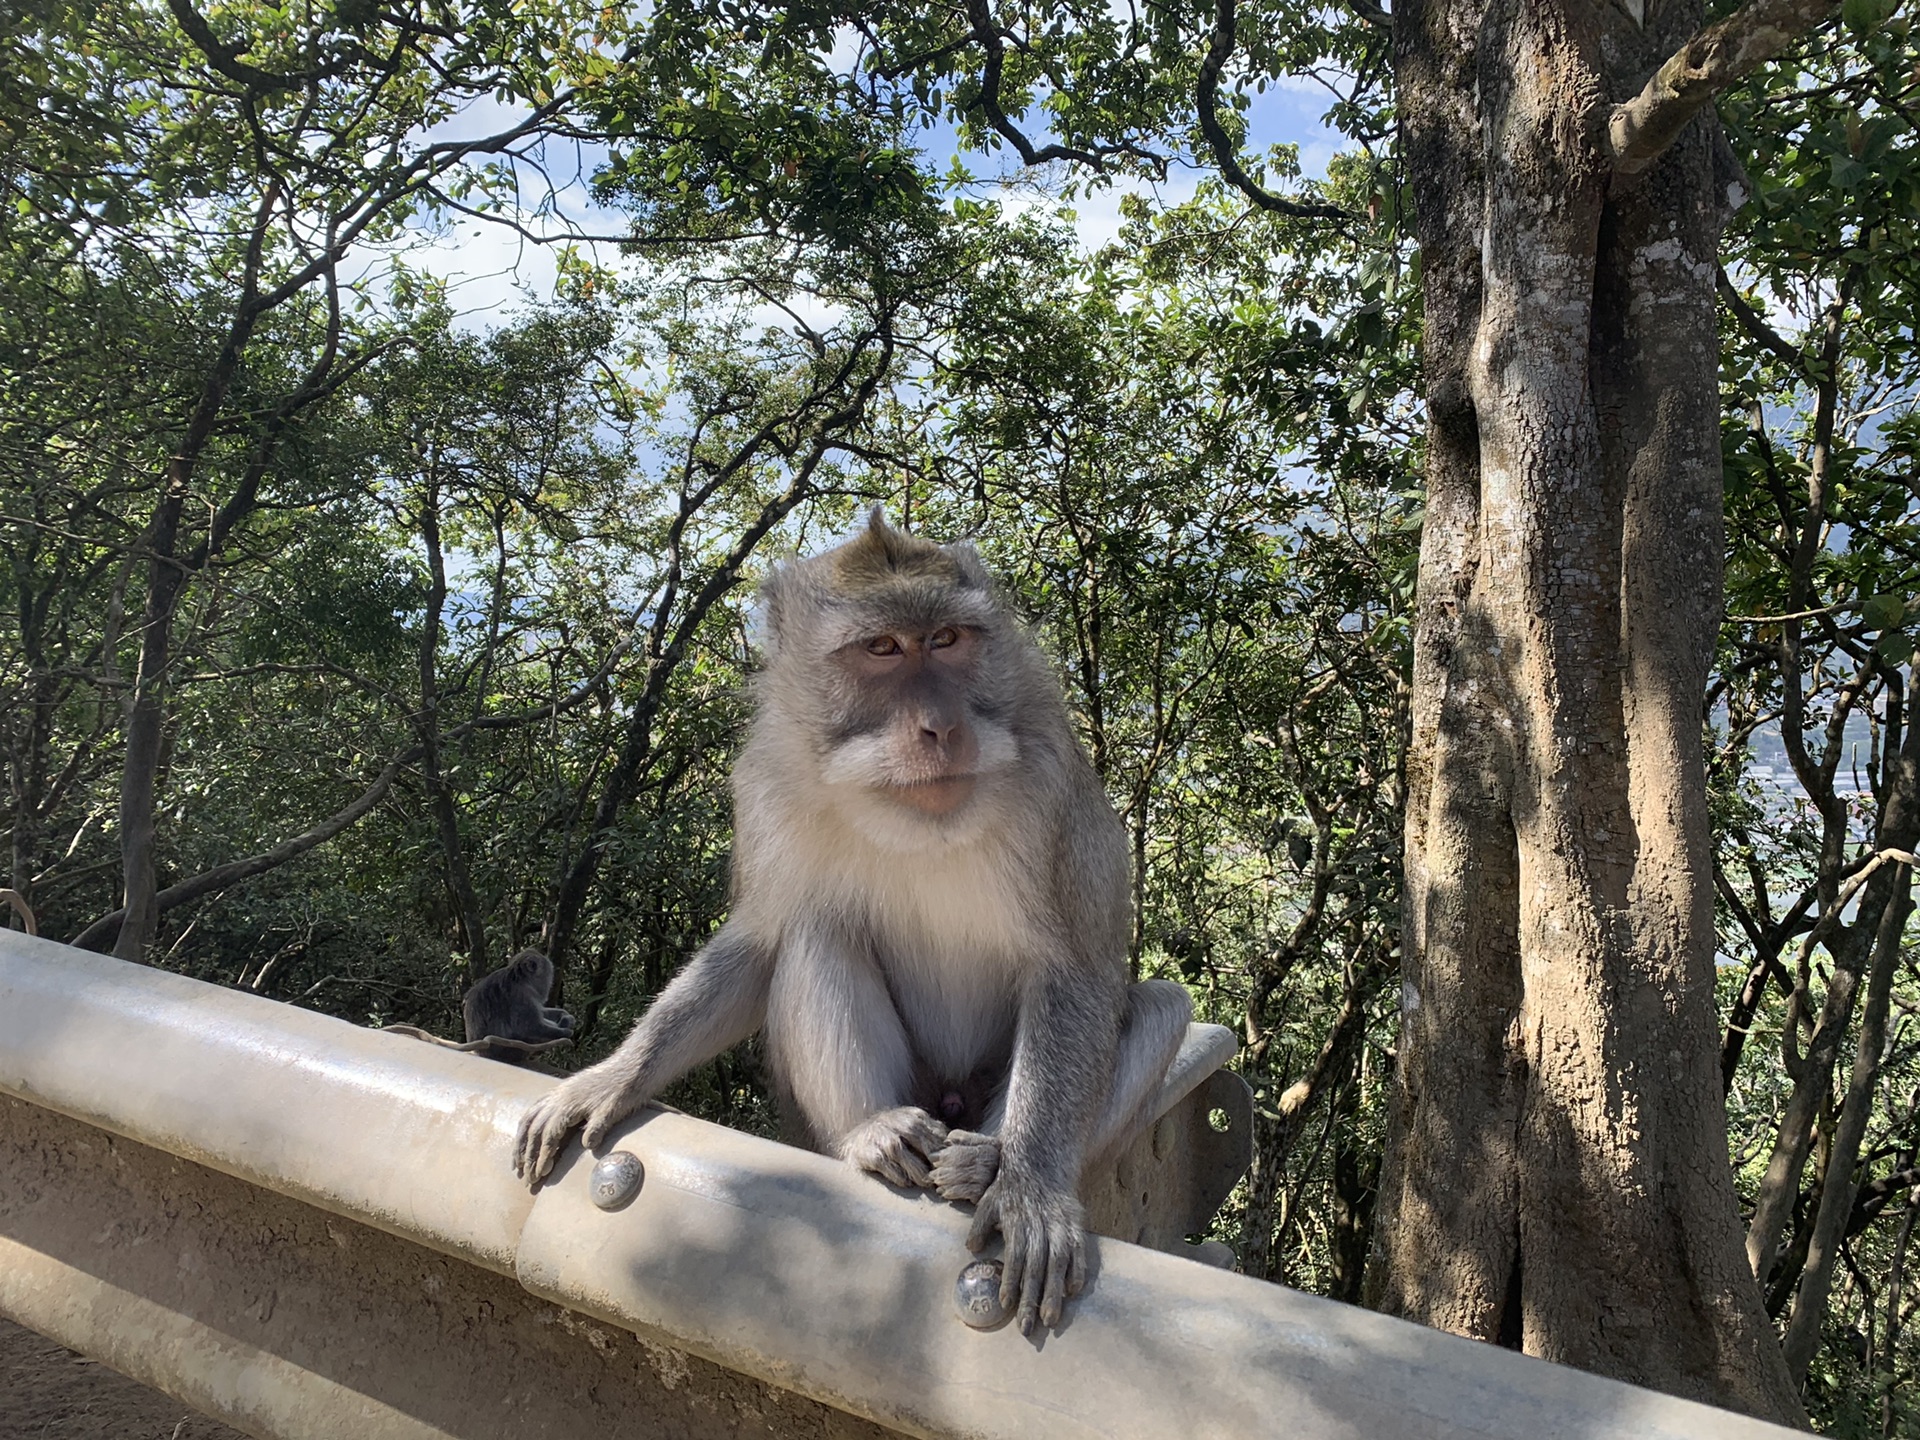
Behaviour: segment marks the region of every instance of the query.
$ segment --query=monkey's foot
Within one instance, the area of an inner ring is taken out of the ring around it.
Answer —
[[[960,1203],[978,1203],[998,1175],[1001,1157],[1000,1142],[996,1136],[972,1131],[954,1130],[948,1133],[946,1143],[933,1158],[932,1186],[944,1200]]]
[[[877,1113],[842,1136],[835,1147],[843,1159],[895,1185],[910,1188],[932,1188],[932,1160],[948,1139],[947,1127],[919,1107],[905,1106]]]
[[[997,1229],[1003,1238],[1000,1302],[1005,1309],[1017,1309],[1017,1322],[1022,1335],[1030,1334],[1036,1319],[1047,1328],[1059,1326],[1067,1298],[1081,1291],[1086,1281],[1088,1248],[1082,1206],[1070,1189],[1004,1166],[977,1206],[967,1245],[976,1253],[985,1247]]]

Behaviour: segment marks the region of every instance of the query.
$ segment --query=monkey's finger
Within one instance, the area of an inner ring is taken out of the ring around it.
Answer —
[[[613,1107],[603,1105],[588,1112],[582,1131],[582,1142],[585,1147],[592,1148],[599,1145],[607,1133],[620,1117]]]
[[[572,1127],[570,1120],[559,1121],[549,1120],[543,1125],[539,1138],[539,1146],[532,1177],[535,1181],[543,1178],[549,1173],[559,1157],[566,1138]]]
[[[1041,1304],[1048,1281],[1049,1272],[1047,1235],[1044,1225],[1035,1225],[1026,1244],[1019,1298],[1018,1322],[1022,1335],[1029,1335],[1041,1311]]]
[[[1001,1217],[1001,1231],[1004,1241],[1002,1253],[1002,1279],[999,1298],[1002,1309],[1011,1309],[1022,1296],[1022,1284],[1027,1259],[1026,1236],[1016,1206]]]
[[[997,1193],[990,1187],[978,1200],[974,1218],[966,1242],[970,1251],[976,1253],[984,1249],[999,1226],[999,1205]],[[1006,1291],[1003,1282],[1003,1296]]]
[[[516,1156],[516,1171],[521,1178],[530,1182],[538,1180],[545,1171],[540,1159],[547,1126],[544,1103],[531,1109],[522,1120]]]
[[[1071,1285],[1069,1274],[1075,1259],[1071,1246],[1060,1243],[1057,1237],[1048,1246],[1045,1283],[1040,1306],[1040,1319],[1049,1328],[1057,1327],[1062,1319],[1065,1299]]]
[[[1003,1258],[1003,1276],[999,1299],[1002,1311],[1018,1310],[1018,1324],[1022,1334],[1030,1333],[1033,1319],[1031,1308],[1026,1302],[1021,1278],[1024,1273],[1024,1260],[1014,1258],[1024,1253],[1008,1247]]]
[[[909,1146],[923,1156],[931,1161],[947,1143],[949,1134],[946,1126],[928,1116],[915,1121],[904,1138]]]
[[[909,1148],[903,1147],[897,1157],[897,1167],[903,1174],[902,1183],[908,1187],[922,1189],[932,1188],[932,1176],[930,1167],[924,1158]]]
[[[532,1111],[530,1108],[522,1117],[516,1129],[511,1155],[513,1173],[520,1178],[525,1178],[525,1169],[527,1144],[532,1118]]]
[[[1083,1236],[1077,1238],[1071,1247],[1071,1251],[1066,1280],[1066,1292],[1069,1296],[1078,1295],[1084,1289],[1088,1276],[1087,1242]]]

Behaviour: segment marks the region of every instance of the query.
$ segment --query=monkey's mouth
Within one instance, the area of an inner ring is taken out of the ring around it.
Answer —
[[[931,816],[944,816],[956,810],[970,798],[976,785],[976,777],[970,773],[918,781],[889,784],[883,788],[890,798]]]

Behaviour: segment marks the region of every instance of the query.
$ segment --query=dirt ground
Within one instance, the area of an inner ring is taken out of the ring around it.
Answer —
[[[0,1318],[0,1440],[246,1440],[239,1432],[198,1414],[162,1393],[146,1387],[7,1320]]]

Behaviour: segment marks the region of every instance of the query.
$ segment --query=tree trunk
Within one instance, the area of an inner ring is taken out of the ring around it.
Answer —
[[[1911,905],[1911,881],[1906,865],[1895,866],[1900,885],[1882,910],[1873,945],[1866,1009],[1857,1041],[1855,1062],[1835,1132],[1833,1159],[1829,1162],[1809,1240],[1808,1255],[1797,1285],[1791,1317],[1783,1343],[1783,1354],[1795,1383],[1803,1383],[1828,1310],[1833,1273],[1858,1193],[1857,1165],[1872,1110],[1885,1041],[1894,970]]]
[[[184,511],[203,452],[211,439],[262,308],[254,291],[265,227],[278,193],[272,187],[258,215],[246,263],[243,298],[223,344],[203,384],[177,450],[170,458],[142,545],[147,557],[147,587],[141,622],[138,663],[127,711],[127,746],[118,804],[123,885],[122,916],[113,953],[119,958],[143,963],[158,919],[155,811],[167,721],[167,686],[174,620],[190,569],[177,554]]]
[[[166,717],[166,674],[171,657],[171,631],[186,572],[174,556],[182,510],[191,480],[194,456],[187,447],[170,461],[164,488],[144,540],[150,556],[147,595],[143,611],[139,657],[127,718],[127,746],[118,808],[123,879],[123,915],[113,953],[121,959],[143,962],[158,919],[155,810]],[[207,391],[218,391],[211,403],[201,403],[208,431],[226,386],[227,375],[217,375]]]
[[[436,460],[424,445],[419,456],[424,482],[418,519],[429,568],[429,588],[418,655],[421,700],[416,727],[421,741],[423,781],[436,824],[449,898],[455,911],[465,957],[466,983],[475,983],[491,969],[483,909],[474,888],[464,850],[456,802],[441,766],[440,695],[437,674],[438,648],[442,634],[447,585],[441,537],[439,483]]]
[[[1619,1378],[1793,1424],[1803,1418],[1741,1246],[1719,1079],[1701,702],[1719,616],[1722,545],[1714,275],[1717,240],[1735,179],[1709,113],[1636,177],[1617,174],[1604,148],[1608,107],[1629,98],[1700,22],[1698,5],[1653,6],[1643,33],[1619,6],[1425,0],[1394,8],[1400,105],[1424,259],[1431,446],[1417,622],[1407,824],[1401,1043],[1367,1290],[1380,1309]]]

